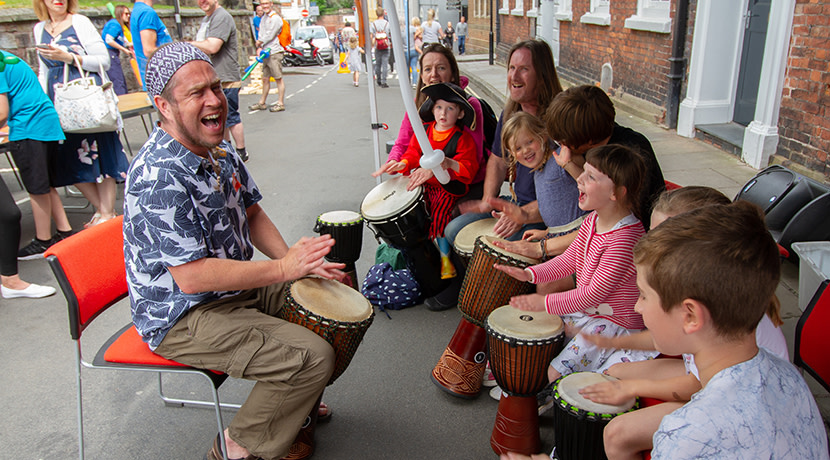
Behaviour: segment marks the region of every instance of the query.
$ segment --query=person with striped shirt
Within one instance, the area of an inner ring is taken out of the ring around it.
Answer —
[[[551,363],[548,372],[550,382],[573,372],[586,371],[601,372],[621,360],[638,361],[654,357],[658,353],[650,351],[601,349],[582,337],[579,331],[611,337],[630,334],[645,328],[642,317],[633,309],[639,295],[633,258],[633,247],[646,232],[638,216],[640,189],[646,169],[642,155],[626,146],[609,144],[591,149],[587,153],[583,172],[578,178],[579,208],[591,212],[582,224],[574,241],[563,253],[546,262],[523,269],[496,264],[496,268],[519,280],[541,285],[535,294],[513,297],[510,302],[512,307],[529,311],[543,311],[560,316],[565,323],[567,342],[563,350]],[[576,273],[576,289],[550,293],[544,285]]]

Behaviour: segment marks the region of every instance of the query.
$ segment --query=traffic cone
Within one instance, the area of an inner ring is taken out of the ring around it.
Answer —
[[[350,73],[347,62],[346,61],[346,53],[340,52],[339,55],[339,60],[340,60],[338,69],[337,73]]]

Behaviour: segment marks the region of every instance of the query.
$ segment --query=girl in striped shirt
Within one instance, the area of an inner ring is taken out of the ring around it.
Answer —
[[[541,285],[535,294],[513,297],[509,304],[516,308],[531,311],[543,311],[560,316],[565,321],[567,342],[563,350],[551,363],[547,373],[551,382],[564,375],[579,371],[602,371],[615,362],[608,362],[611,356],[621,356],[613,350],[601,349],[577,334],[579,330],[611,337],[628,334],[644,328],[642,317],[633,310],[639,293],[636,283],[636,274],[633,262],[633,246],[646,233],[637,215],[639,194],[645,171],[645,163],[641,156],[630,148],[618,145],[604,145],[587,151],[584,171],[577,180],[579,192],[579,208],[591,212],[580,227],[576,238],[562,254],[544,263],[523,269],[495,264],[496,268],[519,280]],[[572,275],[576,276],[576,288],[565,292],[552,292],[543,285]],[[653,357],[657,353],[633,350],[623,355],[622,360],[637,361]]]

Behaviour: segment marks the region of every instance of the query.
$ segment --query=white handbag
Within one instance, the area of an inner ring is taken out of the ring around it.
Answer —
[[[79,61],[76,57],[74,61],[82,77],[68,82],[69,64],[65,64],[63,83],[55,83],[54,88],[54,104],[59,117],[62,129],[68,133],[95,133],[116,131],[119,127],[120,115],[118,109],[118,99],[106,74],[99,63],[99,74],[103,83],[99,86],[93,77],[82,69]]]

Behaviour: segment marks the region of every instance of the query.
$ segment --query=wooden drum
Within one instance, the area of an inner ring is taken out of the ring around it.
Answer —
[[[366,331],[373,321],[374,313],[372,306],[364,296],[343,284],[328,279],[308,277],[293,281],[285,290],[285,303],[278,316],[287,321],[303,326],[316,333],[333,346],[335,353],[335,369],[328,385],[330,385],[345,371],[353,357]]]
[[[486,328],[490,353],[490,367],[497,382],[502,389],[502,393],[491,438],[491,446],[498,455],[513,451],[528,455],[538,452],[541,448],[539,430],[536,394],[544,388],[547,381],[547,370],[550,363],[561,350],[565,340],[564,325],[560,317],[542,312],[528,312],[504,305],[488,316]]]

